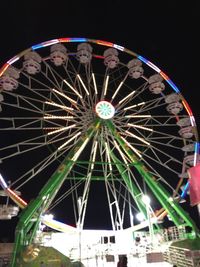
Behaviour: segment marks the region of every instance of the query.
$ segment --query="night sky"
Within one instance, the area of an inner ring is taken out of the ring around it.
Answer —
[[[121,45],[145,57],[154,63],[167,74],[178,87],[189,104],[194,114],[199,129],[200,131],[200,120],[199,101],[200,97],[199,78],[199,64],[198,60],[199,56],[199,27],[200,23],[199,8],[199,1],[132,1],[113,0],[91,1],[70,1],[22,0],[5,0],[1,2],[1,29],[0,62],[1,66],[6,61],[21,51],[35,44],[52,39],[60,37],[83,37],[108,41]],[[0,238],[6,237],[5,233],[8,229],[13,237],[13,223],[16,219],[11,222],[0,222]]]

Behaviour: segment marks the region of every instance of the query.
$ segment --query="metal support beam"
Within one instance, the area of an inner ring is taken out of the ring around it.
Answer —
[[[191,227],[195,234],[199,234],[199,230],[194,222],[184,210],[171,196],[167,191],[156,179],[148,170],[145,165],[141,162],[133,152],[127,145],[120,135],[117,131],[114,125],[111,120],[105,120],[105,124],[109,129],[111,133],[118,142],[126,154],[133,163],[135,167],[140,174],[145,180],[146,183],[154,194],[155,196],[168,213],[173,221],[174,221],[175,225],[179,226],[183,224],[183,220],[189,227]]]
[[[124,167],[121,161],[116,157],[114,153],[110,150],[109,152],[113,162],[115,163],[115,165],[124,181],[135,202],[138,207],[138,208],[145,216],[147,219],[146,208],[143,202],[142,201],[141,197],[142,193],[141,192],[138,188],[133,182],[130,178],[127,173],[127,171]]]
[[[45,212],[50,204],[51,204],[57,193],[67,177],[70,171],[76,162],[77,159],[83,150],[86,145],[100,125],[100,120],[96,119],[92,125],[88,129],[85,134],[81,137],[77,143],[69,153],[59,167],[50,178],[39,193],[38,197],[31,202],[23,211],[20,217],[16,230],[15,244],[12,258],[11,267],[18,267],[19,265],[17,260],[20,256],[20,254],[24,246],[28,245],[33,239],[36,232],[36,228],[38,227],[38,223],[41,214]],[[29,238],[31,234],[31,239]]]

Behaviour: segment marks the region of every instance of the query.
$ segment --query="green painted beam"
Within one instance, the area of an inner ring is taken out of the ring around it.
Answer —
[[[76,163],[77,165],[81,165],[80,166],[85,164],[86,165],[94,163],[91,161],[77,160]],[[116,165],[116,164],[111,162],[111,163],[103,161],[95,161],[95,165],[100,165],[104,164],[102,165],[107,165],[111,164],[112,165]],[[131,162],[127,163],[129,167],[130,166],[133,166],[133,163],[129,163]],[[126,165],[125,163],[121,162],[118,164]]]
[[[68,178],[67,176],[68,180],[82,180],[86,179],[86,176],[68,176]],[[105,181],[105,177],[106,176],[91,176],[90,180],[91,179],[93,181]],[[106,178],[108,180],[114,180],[119,181],[123,179],[119,176],[118,178],[117,176],[111,177],[110,176]],[[123,164],[118,164],[121,165],[123,166]]]

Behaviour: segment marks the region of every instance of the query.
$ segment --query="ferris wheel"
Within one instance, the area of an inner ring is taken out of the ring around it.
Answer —
[[[167,75],[147,59],[121,46],[105,41],[82,38],[59,38],[35,45],[13,57],[0,69],[0,103],[1,107],[0,118],[1,127],[0,131],[1,185],[8,196],[22,209],[26,207],[26,211],[22,216],[25,227],[31,228],[27,218],[41,217],[48,213],[56,214],[56,210],[62,207],[62,215],[58,212],[57,216],[66,222],[84,228],[84,225],[92,225],[87,214],[92,211],[94,221],[101,208],[107,204],[105,216],[112,229],[122,229],[131,225],[131,220],[127,221],[127,214],[139,212],[147,217],[147,204],[144,200],[145,195],[151,197],[150,214],[159,220],[168,215],[176,226],[186,224],[196,232],[196,226],[181,206],[188,189],[187,169],[198,164],[198,135],[194,117],[188,104],[177,87]],[[96,204],[96,199],[101,202]]]

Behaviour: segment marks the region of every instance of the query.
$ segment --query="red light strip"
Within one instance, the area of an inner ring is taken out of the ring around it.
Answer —
[[[184,99],[182,102],[182,103],[190,116],[192,116],[193,115],[191,110],[188,104]]]
[[[27,206],[27,202],[26,202],[21,198],[12,190],[9,188],[6,189],[6,190],[8,194],[18,206],[23,209],[24,208]]]
[[[93,55],[94,58],[104,59],[104,56],[98,55]]]
[[[115,46],[114,45],[113,43],[99,40],[96,40],[96,43],[100,45],[111,47]]]
[[[166,80],[170,80],[170,78],[162,71],[161,70],[159,74]]]
[[[10,64],[9,63],[5,63],[1,69],[0,70],[0,76],[4,73],[9,66]]]
[[[58,38],[59,42],[70,42],[71,38],[59,38],[59,40]]]

